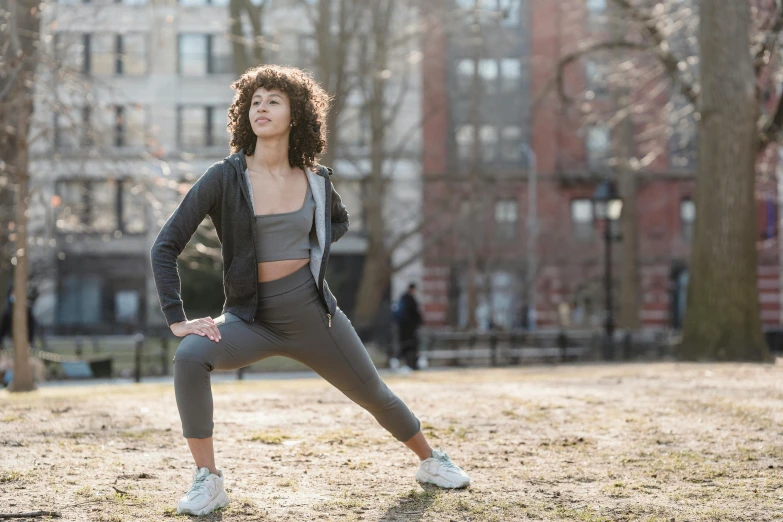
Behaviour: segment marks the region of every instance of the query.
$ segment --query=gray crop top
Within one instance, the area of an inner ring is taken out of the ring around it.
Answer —
[[[256,223],[255,247],[257,262],[263,262],[294,259],[309,259],[314,218],[315,206],[315,201],[308,182],[303,205],[296,211],[282,213],[254,216]],[[246,179],[248,183],[255,214],[255,206],[252,195],[252,189],[247,171],[245,171]]]

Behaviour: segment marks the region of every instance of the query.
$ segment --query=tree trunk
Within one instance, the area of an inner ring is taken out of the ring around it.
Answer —
[[[618,186],[619,192],[624,202],[620,221],[621,229],[621,254],[622,260],[619,308],[619,326],[627,331],[641,328],[639,313],[639,271],[637,199],[638,193],[636,172],[631,168],[629,163],[634,154],[633,145],[633,125],[629,106],[625,104],[622,110],[628,111],[620,127],[621,131],[619,138],[620,160],[620,174],[618,180]]]
[[[693,247],[690,264],[690,280],[681,357],[688,360],[769,360],[770,355],[762,334],[758,293],[755,209],[755,168],[758,139],[756,125],[759,109],[752,58],[749,49],[750,7],[748,2],[719,2],[700,0],[700,43],[701,93],[699,153]]]
[[[38,0],[11,0],[11,4],[9,26],[16,26],[16,31],[11,30],[11,48],[15,50],[17,56],[23,59],[21,70],[12,87],[13,95],[11,99],[15,101],[16,111],[15,140],[16,160],[13,170],[15,174],[15,184],[17,188],[15,206],[15,250],[16,265],[14,273],[14,291],[15,299],[13,317],[14,371],[9,391],[29,391],[35,388],[29,362],[30,353],[27,324],[28,255],[27,240],[27,226],[29,159],[28,132],[33,110],[33,89],[37,61],[40,25],[40,14]]]
[[[355,319],[358,328],[365,328],[372,325],[377,315],[390,274],[389,266],[390,257],[385,240],[384,213],[384,185],[383,174],[385,166],[386,151],[385,94],[386,80],[378,72],[386,69],[388,65],[389,39],[389,32],[393,11],[394,0],[372,0],[370,9],[372,20],[374,40],[374,53],[371,71],[371,88],[369,110],[371,133],[370,170],[366,194],[363,202],[368,230],[368,246],[357,299]]]
[[[234,71],[237,76],[243,74],[247,69],[264,63],[264,49],[260,42],[263,37],[263,10],[265,3],[255,6],[248,0],[230,0],[228,5],[230,18],[229,24]],[[252,42],[246,42],[242,19],[243,12],[247,14],[251,30]]]
[[[30,391],[35,389],[30,364],[30,350],[28,334],[27,297],[29,258],[27,244],[28,174],[28,152],[27,133],[30,113],[23,108],[19,113],[17,130],[18,134],[17,190],[15,228],[16,264],[14,275],[14,287],[13,330],[14,364],[13,378],[9,387],[9,391]]]

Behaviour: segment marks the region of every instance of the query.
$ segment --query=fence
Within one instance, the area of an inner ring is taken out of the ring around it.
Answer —
[[[107,377],[133,377],[137,383],[144,376],[168,376],[171,371],[172,346],[176,345],[176,341],[171,337],[147,337],[140,333],[131,335],[97,336],[70,336],[66,337],[50,336],[42,338],[43,345],[42,349],[33,349],[32,354],[45,362],[49,378],[63,377],[72,378]]]
[[[575,330],[551,330],[529,331],[523,330],[501,331],[423,331],[420,336],[421,353],[431,362],[460,366],[466,364],[488,364],[493,366],[539,362],[562,362],[582,360],[604,360],[604,348],[606,340],[602,332]],[[667,331],[618,331],[615,337],[615,360],[663,359],[672,356],[673,338]]]

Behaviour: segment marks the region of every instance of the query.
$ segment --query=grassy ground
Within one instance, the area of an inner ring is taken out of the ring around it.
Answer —
[[[775,365],[644,364],[615,366],[576,366],[440,371],[385,379],[416,413],[433,445],[443,447],[473,478],[473,486],[463,491],[444,491],[415,484],[416,458],[376,424],[373,418],[319,379],[215,383],[215,435],[218,465],[226,475],[231,505],[204,520],[237,521],[468,521],[544,520],[551,521],[783,521],[783,359]],[[0,513],[55,509],[67,521],[188,520],[174,513],[177,500],[191,483],[191,461],[181,433],[171,385],[143,384],[122,386],[50,388],[21,396],[0,392]]]

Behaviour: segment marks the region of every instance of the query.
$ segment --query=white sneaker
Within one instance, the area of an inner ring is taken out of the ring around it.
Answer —
[[[467,474],[458,466],[454,464],[446,453],[438,450],[433,450],[432,457],[422,461],[415,477],[418,482],[423,483],[431,483],[443,488],[463,488],[469,486],[471,481]]]
[[[177,512],[179,514],[188,514],[198,516],[207,514],[217,509],[225,507],[230,502],[224,488],[224,480],[222,472],[218,475],[212,474],[206,466],[197,470],[194,476],[193,483],[189,490],[179,501]]]
[[[401,366],[400,366],[396,373],[397,373],[401,375],[407,375],[414,371],[407,365],[403,365]]]

